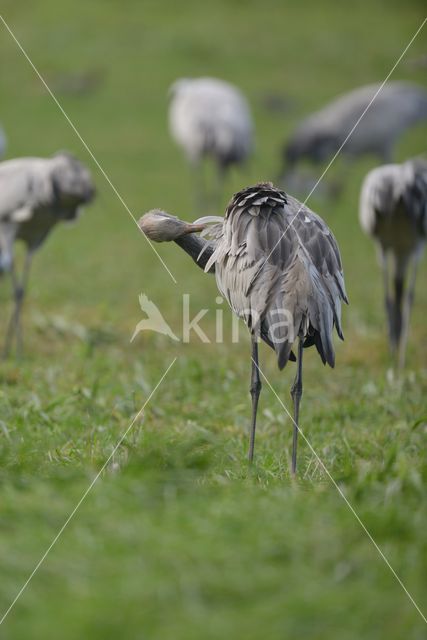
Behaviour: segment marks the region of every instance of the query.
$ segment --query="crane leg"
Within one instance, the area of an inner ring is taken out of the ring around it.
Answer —
[[[21,280],[17,276],[15,266],[13,263],[11,272],[14,301],[14,307],[8,324],[3,352],[3,357],[7,358],[10,354],[14,337],[16,337],[16,353],[19,358],[22,354],[23,341],[22,336],[21,313],[28,280],[32,256],[30,252],[27,252],[25,259]]]
[[[412,306],[414,299],[415,284],[418,264],[416,258],[413,263],[408,286],[406,294],[403,300],[403,305],[401,327],[401,333],[398,348],[398,369],[400,373],[403,369],[405,364],[406,349],[409,330],[409,324]]]
[[[392,314],[394,335],[393,353],[397,355],[398,348],[401,340],[402,332],[402,325],[403,319],[402,314],[402,310],[404,298],[404,277],[400,274],[396,274],[394,278],[394,297]]]
[[[248,457],[249,461],[253,462],[255,440],[256,424],[257,412],[259,396],[261,391],[261,383],[258,362],[258,344],[256,336],[252,335],[251,337],[252,343],[252,367],[250,391],[252,399],[252,415],[249,450]]]
[[[397,339],[396,335],[395,306],[394,301],[391,295],[390,290],[389,261],[387,255],[383,254],[382,257],[382,262],[385,296],[384,301],[387,318],[388,329],[390,349],[393,354],[396,349]]]
[[[303,348],[303,338],[300,338],[298,346],[297,371],[294,382],[291,389],[291,395],[293,402],[294,411],[293,424],[293,433],[292,456],[292,474],[296,475],[297,451],[297,445],[299,426],[299,411],[303,388],[302,381],[302,370]]]

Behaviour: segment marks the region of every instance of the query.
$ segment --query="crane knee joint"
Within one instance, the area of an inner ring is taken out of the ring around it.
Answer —
[[[261,390],[262,385],[260,380],[258,380],[253,382],[252,381],[250,388],[250,394],[253,396],[259,395]]]
[[[293,399],[297,398],[298,399],[302,398],[303,387],[301,382],[294,384],[291,389],[290,394]]]

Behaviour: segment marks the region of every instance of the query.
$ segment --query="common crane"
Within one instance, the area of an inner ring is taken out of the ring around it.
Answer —
[[[27,157],[0,162],[0,272],[10,272],[12,280],[14,300],[14,309],[8,325],[4,349],[5,357],[9,354],[14,336],[16,336],[17,354],[22,348],[21,311],[33,255],[39,249],[54,226],[61,221],[70,221],[76,219],[81,206],[94,198],[94,187],[88,170],[77,159],[67,152],[60,152],[49,158]],[[16,240],[22,240],[26,247],[26,254],[21,277],[18,276],[14,259],[14,244]]]
[[[361,191],[359,216],[362,229],[376,241],[384,281],[385,301],[390,347],[397,360],[400,371],[404,366],[411,308],[413,303],[417,268],[427,237],[427,161],[417,158],[398,164],[389,164],[378,167],[369,172],[364,180]]]
[[[339,337],[343,338],[341,327],[341,301],[347,302],[340,253],[334,236],[321,218],[291,196],[273,187],[272,183],[264,182],[242,190],[234,195],[227,207],[224,218],[210,216],[200,219],[192,226],[160,210],[153,210],[142,217],[139,223],[144,233],[154,241],[174,241],[191,256],[198,266],[215,275],[218,288],[238,317],[243,318],[250,332],[252,345],[252,368],[250,392],[252,397],[252,413],[249,460],[253,460],[258,401],[261,388],[261,380],[258,362],[258,339],[262,340],[276,351],[279,369],[283,369],[289,360],[297,360],[297,372],[291,391],[294,409],[294,422],[292,456],[292,473],[296,472],[297,443],[300,401],[302,394],[302,368],[303,348],[315,345],[323,362],[333,367],[335,362],[332,334],[335,325]],[[212,222],[216,223],[208,229],[209,241],[195,233]],[[298,342],[296,359],[292,350],[294,342]]]
[[[189,162],[196,173],[197,205],[206,208],[207,190],[203,185],[203,169],[202,162],[204,158],[211,158],[216,165],[218,183],[213,200],[217,206],[223,185],[225,175],[232,165],[243,163],[249,155],[253,146],[253,124],[248,102],[238,88],[222,80],[209,77],[182,79],[175,81],[170,90],[171,97],[169,113],[170,131],[176,142],[182,147]]]
[[[369,154],[376,156],[384,163],[393,161],[395,145],[403,133],[412,126],[427,119],[427,90],[418,85],[401,81],[386,83],[381,89],[381,84],[372,84],[360,87],[340,96],[321,109],[302,120],[291,135],[284,148],[285,176],[288,182],[297,179],[297,167],[304,160],[317,165],[329,161],[345,142],[340,154],[347,159],[352,159]]]

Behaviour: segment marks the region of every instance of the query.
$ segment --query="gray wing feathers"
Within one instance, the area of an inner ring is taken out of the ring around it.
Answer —
[[[364,231],[370,235],[375,235],[378,218],[378,216],[386,215],[394,209],[396,201],[396,187],[399,181],[400,169],[399,165],[395,164],[388,164],[376,168],[369,172],[365,178],[362,186],[360,198],[359,215],[360,223]]]
[[[378,167],[370,171],[365,178],[361,189],[359,215],[361,225],[365,232],[370,235],[377,236],[381,221],[392,218],[398,210],[405,214],[407,221],[411,221],[419,234],[425,237],[427,233],[427,163],[421,159],[413,159],[401,164],[391,164]]]
[[[24,158],[20,159],[7,161],[0,163],[0,221],[20,222],[30,218],[34,208],[51,200],[53,196],[52,184],[47,162],[43,159],[33,158]]]
[[[407,211],[411,213],[420,234],[425,238],[427,235],[427,161],[417,159],[404,164],[405,173],[408,175],[407,184],[402,195],[403,202]]]
[[[266,185],[258,185],[258,190],[248,189],[236,195],[229,205],[224,222],[224,232],[205,269],[214,264],[218,287],[236,314],[244,319],[250,329],[276,350],[280,369],[285,365],[290,356],[292,345],[297,336],[305,337],[306,346],[315,344],[324,362],[334,366],[334,351],[332,341],[333,326],[337,328],[338,335],[342,338],[341,319],[341,300],[347,301],[340,255],[335,239],[324,222],[308,209],[292,198]]]

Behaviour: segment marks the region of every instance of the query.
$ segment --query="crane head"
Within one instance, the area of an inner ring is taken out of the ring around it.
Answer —
[[[50,174],[56,207],[57,209],[65,219],[73,219],[77,214],[79,207],[93,200],[95,193],[95,188],[89,170],[76,158],[71,154],[65,151],[62,151],[55,154],[51,160],[52,165]]]
[[[151,240],[158,242],[166,242],[173,241],[185,235],[200,232],[204,230],[206,226],[205,224],[191,224],[181,220],[177,217],[171,215],[160,209],[153,209],[141,217],[138,223],[139,229]]]

